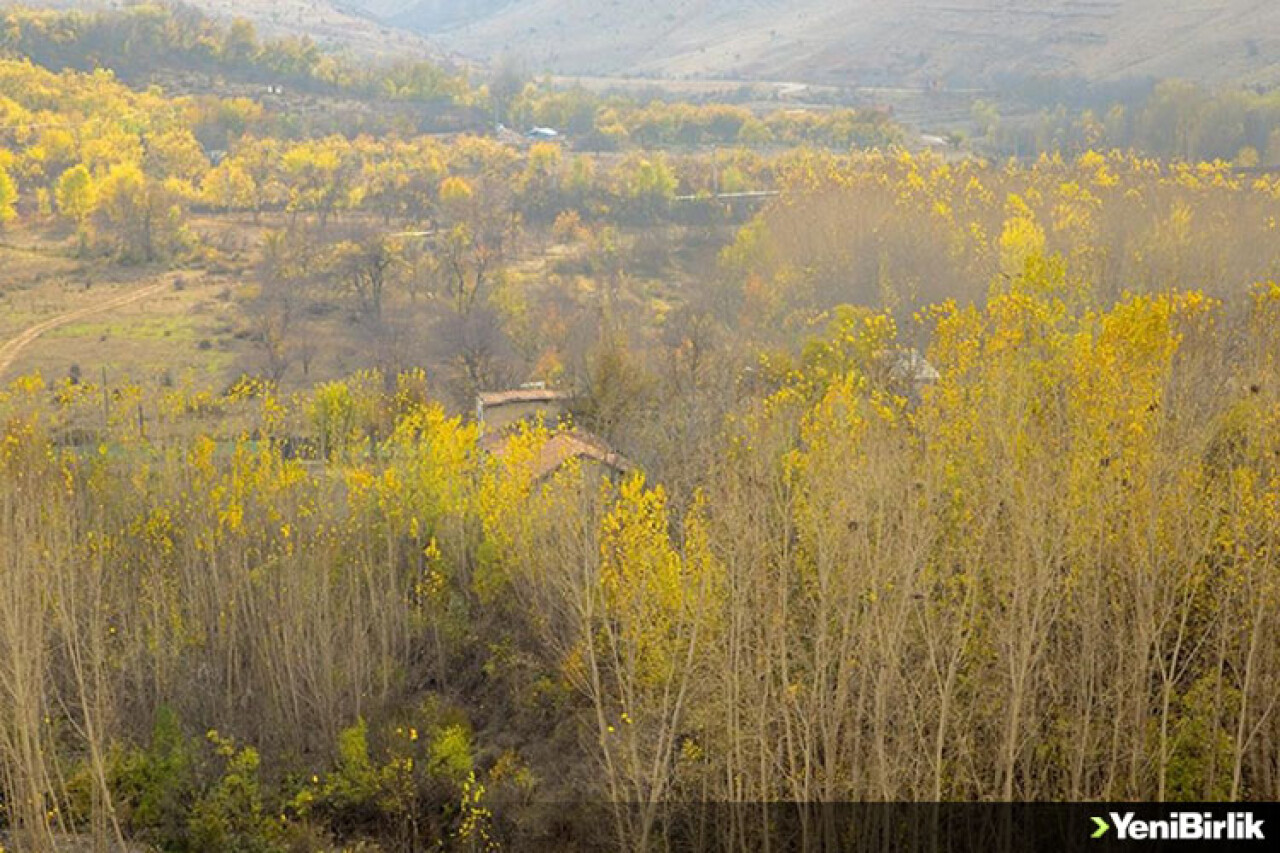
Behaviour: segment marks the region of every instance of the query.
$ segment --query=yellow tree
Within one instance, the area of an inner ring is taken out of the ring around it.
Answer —
[[[96,188],[92,177],[85,165],[79,164],[67,170],[60,176],[55,189],[55,198],[59,213],[78,227],[82,227],[92,212],[96,201]]]
[[[282,164],[289,195],[288,208],[291,213],[315,212],[323,226],[333,213],[349,206],[352,199],[355,163],[351,143],[342,137],[331,137],[326,139],[303,142],[284,152]]]
[[[158,180],[175,179],[189,185],[197,185],[209,168],[209,163],[199,143],[188,128],[180,127],[147,136],[144,145],[144,168],[151,177]]]
[[[16,217],[16,205],[18,196],[17,187],[6,169],[0,166],[0,225],[10,221]]]
[[[499,272],[508,249],[511,230],[517,219],[510,209],[510,200],[494,182],[483,182],[483,192],[464,178],[452,176],[443,181],[440,187],[440,204],[443,226],[434,241],[437,268],[445,290],[458,314],[465,316],[488,298],[488,291]]]
[[[695,696],[705,682],[701,659],[718,622],[715,612],[718,572],[706,535],[699,505],[686,518],[683,549],[672,543],[668,520],[667,497],[662,487],[646,488],[642,476],[625,481],[600,527],[598,583],[585,591],[580,612],[585,618],[579,679],[592,701],[597,740],[604,764],[621,840],[635,851],[649,850],[662,804],[674,786],[673,763],[681,750],[697,750],[699,737],[688,729]]]
[[[149,262],[178,248],[182,241],[181,209],[175,197],[161,184],[150,179],[135,164],[121,164],[112,168],[98,184],[94,217],[97,233],[109,235],[111,248],[123,260]]]
[[[206,203],[225,211],[234,210],[242,210],[254,207],[257,194],[255,182],[248,172],[233,160],[226,160],[208,172],[201,183],[201,195]]]
[[[285,201],[286,189],[281,180],[281,153],[279,141],[272,139],[257,139],[247,138],[239,143],[229,161],[246,174],[252,183],[253,195],[250,205],[253,211],[255,222],[259,219],[262,210],[269,205]]]

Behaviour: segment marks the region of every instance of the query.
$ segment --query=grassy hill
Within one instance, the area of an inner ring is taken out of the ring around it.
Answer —
[[[1053,74],[1106,84],[1137,78],[1184,78],[1211,85],[1280,86],[1280,4],[1267,0],[834,0],[274,0],[188,0],[189,4],[215,15],[248,17],[267,35],[307,35],[322,45],[368,56],[444,55],[481,61],[513,56],[531,72],[670,80],[759,80],[912,90],[1007,88],[1010,81]],[[43,6],[123,6],[124,0],[43,0]]]
[[[1212,83],[1280,84],[1280,5],[1268,0],[959,0],[628,0],[475,0],[461,3],[435,0],[347,0],[352,5],[401,26],[425,33],[444,47],[478,59],[514,53],[539,70],[573,74],[639,73],[661,77],[724,77],[867,85],[927,86],[938,81],[953,86],[986,85],[1005,75],[1068,74],[1103,82],[1133,77],[1182,77]]]
[[[373,2],[332,2],[328,0],[185,0],[185,4],[221,18],[242,17],[251,20],[264,36],[307,36],[326,49],[347,51],[366,57],[436,56],[431,46],[421,35],[379,20],[362,6],[380,6]],[[131,5],[127,0],[22,0],[15,2],[0,1],[0,9],[13,5],[90,9],[111,9]],[[383,2],[377,11],[390,11],[390,4]]]
[[[503,56],[517,57],[532,71],[573,75],[638,76],[662,79],[726,79],[794,81],[845,86],[984,88],[1016,78],[1046,75],[1078,76],[1099,84],[1134,78],[1180,77],[1208,84],[1280,85],[1280,4],[1267,0],[841,0],[270,0],[187,0],[192,5],[216,15],[250,17],[265,34],[307,35],[321,44],[373,56],[447,54],[483,61]],[[121,6],[125,0],[44,0],[44,6]]]

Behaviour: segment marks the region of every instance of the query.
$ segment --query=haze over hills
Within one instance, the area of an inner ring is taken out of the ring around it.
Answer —
[[[1268,0],[718,0],[347,0],[348,4],[388,22],[425,34],[445,49],[478,59],[514,54],[535,70],[569,74],[634,74],[659,77],[727,77],[863,85],[984,85],[1003,75],[1072,74],[1103,82],[1136,77],[1182,77],[1212,84],[1235,83],[1274,85],[1280,82],[1280,4]]]
[[[307,34],[325,45],[346,47],[362,54],[455,56],[483,62],[510,55],[534,73],[690,79],[767,80],[854,86],[985,88],[1013,76],[1068,75],[1103,83],[1135,78],[1184,78],[1207,84],[1280,85],[1280,4],[1270,0],[272,0],[186,0],[217,16],[247,16],[270,34]],[[120,6],[124,0],[34,0],[56,6]]]

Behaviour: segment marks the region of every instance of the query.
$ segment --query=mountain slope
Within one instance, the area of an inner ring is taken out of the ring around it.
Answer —
[[[535,70],[574,74],[639,74],[666,77],[724,77],[870,85],[983,84],[1002,74],[1065,73],[1102,81],[1138,76],[1180,76],[1211,83],[1280,84],[1280,3],[1267,0],[613,0],[347,0],[386,21],[430,35],[442,47],[479,59],[508,54],[519,56]]]
[[[395,0],[350,0],[346,2],[327,0],[178,0],[205,13],[222,18],[242,17],[252,21],[262,34],[274,37],[289,36],[307,36],[326,49],[346,50],[363,57],[387,58],[409,56],[436,56],[435,51],[420,34],[396,27],[380,17],[372,7],[378,6],[390,14],[397,11]],[[129,5],[136,0],[0,0],[0,12],[6,6],[29,6],[91,10],[116,9]],[[402,1],[397,5],[404,8],[412,3]]]

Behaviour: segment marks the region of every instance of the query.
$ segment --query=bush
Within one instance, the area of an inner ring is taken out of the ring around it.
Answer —
[[[231,739],[222,737],[215,731],[210,731],[207,737],[224,763],[222,775],[195,805],[187,825],[189,849],[202,853],[270,853],[284,848],[279,841],[279,830],[265,814],[259,776],[260,756],[252,747],[237,747]]]

